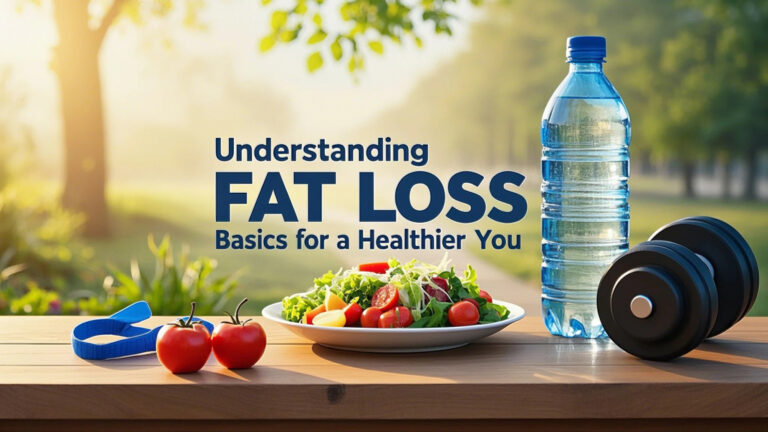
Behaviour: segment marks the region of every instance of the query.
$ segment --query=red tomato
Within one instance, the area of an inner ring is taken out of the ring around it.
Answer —
[[[212,347],[210,333],[199,321],[193,322],[193,319],[196,303],[192,301],[192,309],[189,317],[185,322],[180,318],[178,323],[174,323],[163,326],[157,336],[156,345],[157,356],[161,363],[170,371],[175,374],[195,372],[201,369],[209,358]]]
[[[378,307],[383,311],[388,311],[396,306],[399,298],[399,294],[397,288],[391,284],[387,284],[378,289],[374,294],[371,302],[372,306]]]
[[[369,307],[363,311],[361,317],[360,322],[363,327],[377,327],[379,319],[383,312],[380,308],[374,307]]]
[[[358,271],[364,271],[382,274],[386,273],[389,268],[388,262],[375,262],[373,263],[360,264],[358,267]]]
[[[474,299],[470,298],[465,298],[464,301],[467,301],[471,303],[477,308],[479,309],[480,307],[479,303]]]
[[[403,306],[399,306],[382,314],[378,322],[378,328],[402,328],[407,327],[413,323],[412,315],[409,309]]]
[[[238,304],[234,317],[230,314],[231,322],[223,322],[215,327],[211,340],[214,356],[221,365],[231,369],[243,369],[252,367],[263,355],[266,344],[266,335],[261,325],[249,319],[240,323],[239,314],[240,308],[247,301],[247,297]]]
[[[462,326],[473,325],[477,323],[479,319],[479,313],[478,308],[469,301],[464,300],[456,303],[450,307],[448,314],[449,320],[452,326]]]
[[[437,301],[446,302],[450,301],[450,298],[448,294],[449,288],[447,280],[443,278],[438,276],[432,277],[432,282],[436,285],[442,289],[438,289],[429,284],[424,284],[423,287],[425,291],[430,297],[434,297]],[[425,296],[425,302],[429,302],[429,297]]]
[[[483,290],[479,290],[480,297],[485,299],[488,303],[493,303],[492,297],[491,297],[489,293]]]
[[[319,314],[326,311],[326,308],[324,304],[321,304],[321,305],[305,313],[305,323],[311,325],[314,317]]]
[[[356,303],[351,303],[343,309],[345,316],[346,322],[345,326],[353,326],[357,324],[360,320],[363,311],[360,305]]]

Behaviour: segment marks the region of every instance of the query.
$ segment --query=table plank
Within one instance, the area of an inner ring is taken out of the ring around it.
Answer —
[[[13,388],[0,384],[0,418],[169,419],[392,419],[451,419],[494,418],[498,419],[547,418],[680,418],[695,417],[718,418],[751,418],[768,416],[765,385],[750,383],[691,383],[645,384],[638,374],[638,383],[594,385],[551,383],[547,384],[522,383],[512,386],[501,384],[426,384],[415,378],[412,384],[357,383],[353,385],[330,383],[316,376],[311,384],[302,374],[317,374],[316,367],[299,373],[274,370],[266,384],[246,385],[233,378],[229,384],[222,384],[221,375],[202,373],[191,379],[198,382],[194,386],[153,384],[149,385],[117,384],[67,386],[52,384],[27,385]],[[361,372],[347,379],[365,379]],[[140,380],[142,372],[136,369],[134,376]]]
[[[548,419],[719,418],[768,419],[768,318],[747,318],[719,337],[705,343],[685,357],[668,363],[642,361],[625,353],[611,343],[549,337],[538,318],[524,320],[479,343],[446,352],[411,354],[372,354],[347,352],[325,348],[296,337],[280,326],[259,317],[270,339],[264,357],[254,369],[230,372],[211,360],[200,373],[174,376],[161,367],[153,354],[106,361],[85,361],[73,355],[70,345],[70,329],[85,317],[0,317],[0,419],[79,419],[102,420],[139,419],[153,420],[186,419],[295,420],[304,419],[350,420],[391,419],[394,412],[401,419]],[[150,326],[170,321],[169,317],[154,317],[145,325]]]

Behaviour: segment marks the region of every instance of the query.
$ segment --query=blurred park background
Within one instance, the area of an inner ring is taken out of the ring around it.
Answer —
[[[540,260],[539,198],[540,118],[547,100],[567,71],[563,56],[568,35],[603,34],[608,40],[607,74],[624,99],[632,118],[631,245],[643,240],[658,227],[677,218],[698,214],[723,218],[742,232],[756,253],[761,270],[768,265],[768,4],[758,0],[547,1],[379,0],[13,0],[0,5],[0,225],[0,314],[108,313],[143,297],[158,314],[183,314],[192,298],[199,300],[202,313],[219,313],[245,294],[260,306],[310,286],[312,277],[350,262],[350,254],[285,251],[217,251],[214,244],[213,179],[217,168],[212,145],[218,135],[256,144],[268,136],[280,142],[373,142],[382,135],[407,143],[426,142],[431,146],[429,170],[447,175],[467,168],[489,172],[508,169],[524,172],[529,212],[523,221],[507,227],[487,225],[501,231],[522,233],[522,251],[471,251],[475,259],[490,263],[532,289],[537,289]],[[326,196],[327,226],[343,226],[355,219],[355,188]],[[371,166],[381,177],[394,179],[413,166],[392,164]],[[768,290],[765,283],[752,314],[768,314]],[[271,218],[258,226],[267,232],[296,229]],[[242,217],[227,227],[236,232],[256,232]],[[295,166],[260,164],[258,170],[295,171]],[[352,185],[359,165],[344,165]],[[236,168],[255,171],[257,166],[244,164]]]

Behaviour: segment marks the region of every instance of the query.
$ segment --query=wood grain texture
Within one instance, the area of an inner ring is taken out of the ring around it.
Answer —
[[[264,432],[326,431],[341,432],[381,432],[404,431],[437,432],[463,432],[479,430],[484,432],[541,431],[593,432],[599,430],[630,432],[644,431],[671,432],[689,431],[704,432],[738,431],[747,432],[765,432],[768,421],[764,419],[627,419],[623,420],[565,419],[503,420],[499,419],[481,420],[422,420],[408,421],[386,420],[373,422],[366,420],[359,421],[349,420],[262,420],[258,421],[226,420],[136,420],[132,421],[118,420],[40,420],[26,421],[8,420],[0,423],[0,431],[47,432],[53,431],[62,432],[132,432],[139,431],[184,432],[207,431],[251,432],[256,430]]]
[[[735,417],[741,426],[766,430],[768,404],[768,318],[746,318],[726,333],[704,344],[684,358],[665,363],[643,361],[630,356],[608,341],[570,340],[549,336],[538,318],[528,318],[483,341],[451,351],[417,354],[370,354],[339,351],[315,345],[260,317],[270,340],[265,355],[254,369],[229,372],[211,359],[200,373],[174,376],[163,369],[153,354],[106,361],[86,361],[74,356],[70,346],[70,331],[83,317],[0,317],[0,431],[23,424],[18,421],[36,419],[41,431],[46,420],[67,419],[73,430],[118,429],[128,420],[143,420],[146,427],[161,430],[168,420],[193,419],[216,430],[221,421],[232,421],[233,429],[252,427],[255,421],[268,421],[270,430],[289,430],[287,420],[300,429],[302,421],[318,421],[339,432],[361,420],[422,420],[442,421],[453,418],[458,426],[469,420],[488,422],[488,430],[514,427],[539,428],[538,419],[579,419],[584,430],[597,419],[611,419],[623,428],[643,423],[660,431],[668,424],[692,425],[692,419],[700,419],[701,430]],[[144,324],[148,327],[170,321],[168,317],[155,317]],[[687,419],[682,423],[657,423],[651,419]]]

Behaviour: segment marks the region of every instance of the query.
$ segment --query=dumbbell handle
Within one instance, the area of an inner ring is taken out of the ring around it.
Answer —
[[[636,318],[640,319],[644,319],[650,316],[653,311],[653,304],[650,298],[644,295],[637,295],[631,300],[630,305],[630,311]]]

